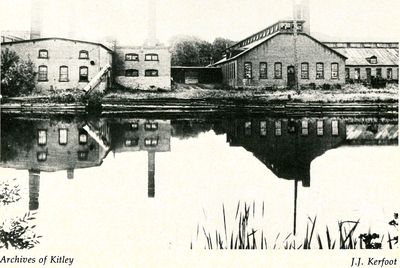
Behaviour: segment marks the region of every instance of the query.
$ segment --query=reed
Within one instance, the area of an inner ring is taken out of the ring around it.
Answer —
[[[309,217],[307,223],[305,232],[303,236],[297,235],[290,233],[280,240],[281,232],[276,235],[274,243],[268,243],[265,229],[259,228],[255,228],[253,223],[261,216],[261,220],[265,218],[263,202],[260,212],[256,213],[256,206],[255,202],[249,204],[245,202],[241,204],[240,200],[237,205],[232,230],[227,228],[229,218],[226,212],[225,205],[222,203],[222,214],[223,230],[208,230],[202,225],[203,235],[199,235],[199,230],[200,226],[198,223],[196,236],[197,242],[201,241],[205,241],[204,249],[259,249],[263,250],[268,249],[306,250],[313,249],[326,249],[330,250],[337,249],[379,249],[386,245],[390,250],[394,248],[394,239],[388,231],[388,238],[385,244],[384,236],[369,231],[364,233],[358,232],[360,220],[354,221],[338,221],[338,231],[334,232],[326,226],[325,234],[316,233],[317,219],[317,215],[313,218]],[[190,249],[194,248],[195,244],[191,240]],[[361,233],[357,237],[356,233]],[[379,242],[375,241],[380,238]],[[206,215],[204,209],[203,214]]]

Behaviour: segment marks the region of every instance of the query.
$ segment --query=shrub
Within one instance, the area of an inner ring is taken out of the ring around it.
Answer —
[[[334,85],[334,88],[337,89],[341,89],[342,88],[341,84],[338,84],[338,83]]]
[[[316,88],[316,84],[314,83],[310,83],[309,85],[310,89],[315,90]]]
[[[371,84],[372,88],[385,88],[386,86],[386,80],[380,77],[372,77],[371,80]]]
[[[36,74],[33,62],[31,60],[25,61],[21,60],[17,54],[7,48],[1,52],[1,86],[3,95],[11,97],[29,94],[34,90],[35,86],[35,78]]]
[[[331,85],[326,83],[322,85],[322,89],[325,90],[330,90],[331,89]]]

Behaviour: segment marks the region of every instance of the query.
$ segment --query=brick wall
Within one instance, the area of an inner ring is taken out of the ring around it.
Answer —
[[[114,74],[116,83],[128,88],[146,90],[154,90],[158,88],[169,90],[171,89],[171,54],[167,47],[158,46],[156,47],[117,47],[115,52]],[[138,77],[126,77],[124,71],[130,69],[138,70]],[[145,70],[149,69],[154,69],[158,71],[158,76],[154,77],[145,76]],[[158,61],[145,61],[145,54],[158,54]],[[131,53],[138,54],[138,60],[130,61],[125,61],[125,55]]]
[[[238,58],[236,66],[237,71],[236,82],[236,86],[262,87],[271,86],[286,87],[288,82],[287,79],[287,68],[294,65],[293,35],[285,34],[279,34],[271,39]],[[297,52],[298,70],[298,81],[300,85],[303,84],[307,85],[314,82],[316,85],[329,84],[345,84],[345,59],[339,56],[331,50],[323,46],[319,43],[305,35],[298,35],[297,40],[298,54]],[[244,62],[252,62],[252,79],[244,80]],[[307,62],[309,65],[309,79],[301,79],[300,67],[302,62]],[[282,62],[282,79],[274,79],[274,62]],[[316,79],[316,63],[321,61],[324,65],[324,79]],[[267,79],[260,79],[259,74],[259,70],[260,62],[267,62]],[[338,79],[331,79],[331,63],[339,63],[339,74]]]
[[[79,79],[79,69],[82,65],[88,67],[88,81],[89,81],[107,64],[112,64],[112,53],[99,45],[73,41],[74,40],[67,40],[53,39],[33,42],[27,42],[12,44],[2,44],[1,50],[8,48],[17,53],[23,60],[31,59],[35,65],[36,70],[38,70],[38,66],[43,65],[47,66],[48,70],[48,81],[37,81],[36,91],[45,92],[51,89],[70,89],[74,88],[83,89],[88,82],[80,82]],[[60,72],[60,66],[68,66],[68,82],[59,82]],[[48,51],[48,59],[43,59],[38,57],[40,48]],[[79,50],[84,50],[88,51],[89,59],[79,59]],[[106,89],[106,81],[103,81],[99,87],[103,89]]]

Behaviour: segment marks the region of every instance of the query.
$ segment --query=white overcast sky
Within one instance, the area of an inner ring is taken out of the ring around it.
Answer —
[[[198,36],[203,39],[210,41],[217,37],[223,37],[235,40],[239,40],[283,18],[288,18],[292,16],[292,0],[157,0],[157,38],[166,43],[171,36],[183,34]],[[45,4],[42,10],[43,30],[43,36],[68,37],[70,25],[77,25],[75,37],[86,40],[98,41],[107,36],[113,36],[122,44],[141,44],[147,35],[147,0],[40,0]],[[321,39],[356,41],[397,41],[400,33],[400,21],[399,16],[400,0],[310,0],[311,33],[317,33],[315,37],[325,36]],[[0,0],[0,26],[2,30],[30,30],[31,0]]]

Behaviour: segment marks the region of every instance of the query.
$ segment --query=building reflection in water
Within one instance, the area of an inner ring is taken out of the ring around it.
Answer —
[[[99,166],[109,151],[109,135],[105,120],[101,120],[94,123],[87,121],[83,121],[75,118],[56,120],[58,119],[20,119],[11,118],[2,120],[1,131],[1,167],[28,170],[29,176],[29,210],[37,210],[39,206],[39,198],[40,172],[53,172],[62,170],[66,170],[66,179],[73,179],[75,169]]]
[[[153,198],[155,195],[155,156],[156,152],[169,152],[171,149],[170,143],[171,137],[171,124],[170,120],[159,120],[137,119],[117,119],[110,121],[112,151],[115,153],[143,151],[147,151],[148,159],[148,197]]]
[[[66,179],[73,179],[75,169],[99,166],[110,151],[114,153],[147,151],[148,163],[148,197],[155,198],[156,168],[156,152],[171,152],[171,136],[182,138],[195,137],[200,133],[212,130],[218,135],[225,133],[230,146],[241,146],[250,152],[279,178],[294,181],[294,234],[296,229],[297,196],[299,182],[304,187],[311,187],[310,170],[311,162],[326,151],[344,144],[397,144],[398,132],[397,122],[374,119],[350,118],[311,118],[307,117],[285,118],[258,117],[249,119],[222,119],[202,120],[198,119],[180,120],[156,120],[133,118],[120,118],[89,120],[76,118],[62,119],[43,119],[3,118],[1,126],[1,167],[28,170],[29,176],[29,210],[37,210],[39,205],[40,173],[66,170]]]

